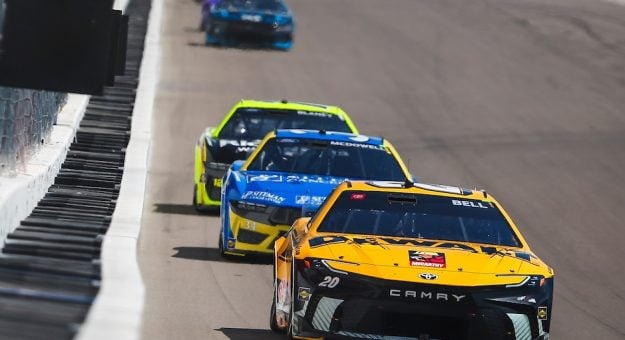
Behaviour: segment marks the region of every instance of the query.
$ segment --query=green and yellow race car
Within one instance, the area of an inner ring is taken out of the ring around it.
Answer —
[[[197,211],[210,211],[217,212],[220,206],[221,186],[222,178],[230,165],[233,161],[247,158],[268,132],[278,129],[300,129],[344,132],[358,134],[357,129],[348,115],[340,107],[299,102],[277,101],[241,100],[228,113],[217,127],[208,127],[202,134],[195,145],[195,168],[193,196],[193,204]]]

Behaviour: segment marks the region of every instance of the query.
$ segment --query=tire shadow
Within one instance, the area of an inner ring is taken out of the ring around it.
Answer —
[[[200,247],[190,247],[180,246],[172,249],[177,252],[171,256],[177,258],[191,260],[217,262],[234,263],[257,264],[273,264],[273,258],[269,255],[264,256],[256,255],[250,255],[239,257],[231,257],[225,258],[220,255],[218,248]]]
[[[168,214],[189,215],[200,215],[219,216],[219,210],[217,209],[214,211],[199,212],[190,204],[178,204],[158,203],[153,204],[154,209],[153,212],[160,213]]]
[[[242,340],[275,339],[284,339],[286,335],[274,333],[270,330],[256,329],[234,328],[220,328],[215,330],[222,332],[225,336],[232,340]]]

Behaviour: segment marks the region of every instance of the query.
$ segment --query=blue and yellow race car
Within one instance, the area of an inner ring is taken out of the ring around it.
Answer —
[[[221,210],[221,228],[219,240],[219,247],[221,255],[272,254],[275,240],[285,233],[296,219],[316,210],[335,187],[347,179],[405,181],[413,180],[406,167],[392,145],[383,138],[335,132],[304,130],[278,130],[269,133],[246,161],[235,161],[226,173],[222,195]]]
[[[195,170],[193,194],[193,205],[197,211],[218,211],[220,203],[221,187],[222,178],[233,161],[246,158],[267,133],[275,129],[323,129],[344,132],[359,133],[349,117],[341,108],[334,106],[299,102],[278,101],[240,100],[216,127],[208,127],[198,139],[195,148]]]

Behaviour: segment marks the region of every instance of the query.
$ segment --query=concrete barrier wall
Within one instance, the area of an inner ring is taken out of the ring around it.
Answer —
[[[28,216],[37,203],[44,195],[54,180],[64,160],[86,108],[89,97],[84,95],[69,95],[66,102],[58,113],[56,111],[47,113],[56,119],[56,125],[51,126],[44,143],[35,147],[31,145],[31,149],[36,151],[20,164],[13,174],[0,176],[0,244],[4,242],[6,235],[17,227],[20,221]]]
[[[49,137],[60,108],[64,103],[68,95],[63,93],[0,87],[0,176],[14,176],[18,170],[23,171],[28,160]]]

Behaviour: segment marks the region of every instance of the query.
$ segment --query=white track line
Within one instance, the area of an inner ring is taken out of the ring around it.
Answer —
[[[140,338],[142,313],[144,300],[144,288],[137,261],[137,245],[141,224],[148,164],[148,156],[152,126],[152,114],[160,69],[160,37],[163,0],[152,0],[152,4],[140,76],[140,80],[133,113],[131,138],[127,149],[120,193],[110,227],[104,239],[102,247],[102,285],[95,302],[77,336],[77,340],[132,340]]]

